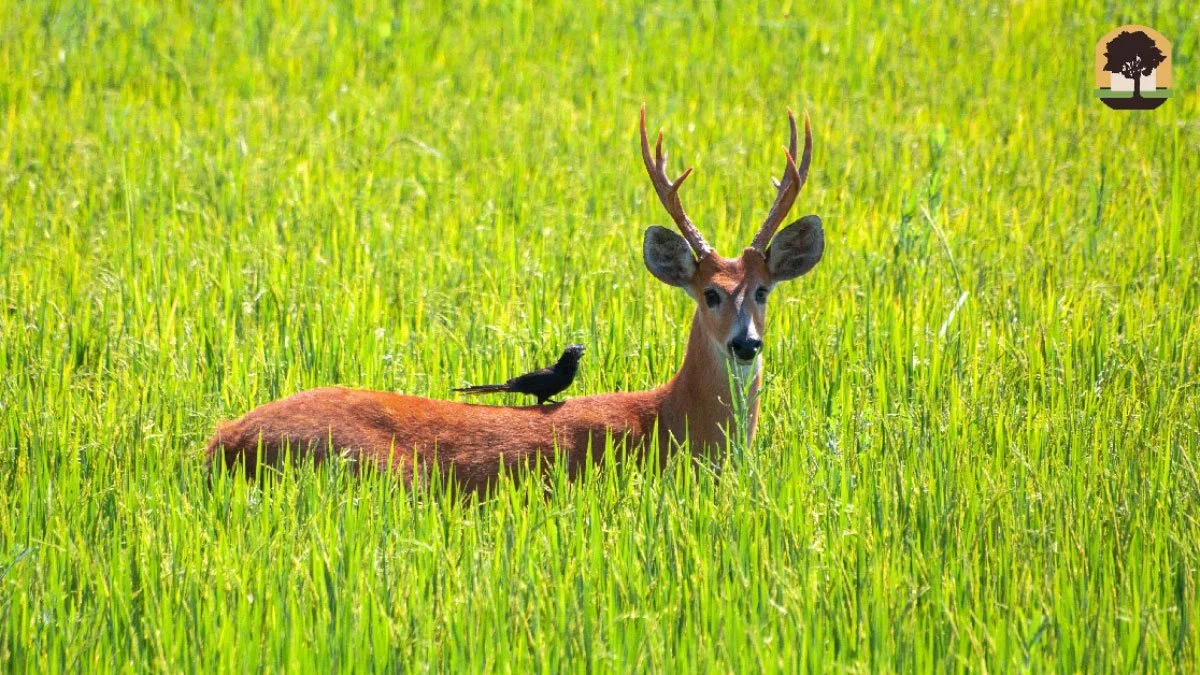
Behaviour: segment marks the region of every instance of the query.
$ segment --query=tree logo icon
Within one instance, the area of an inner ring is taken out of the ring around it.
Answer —
[[[1100,39],[1096,46],[1096,95],[1111,108],[1121,110],[1149,110],[1162,105],[1171,94],[1171,47],[1167,39],[1154,29],[1138,25],[1127,25],[1113,30]]]

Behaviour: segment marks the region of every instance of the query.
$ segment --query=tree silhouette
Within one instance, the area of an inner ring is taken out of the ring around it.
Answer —
[[[1152,38],[1142,31],[1131,32],[1123,31],[1107,43],[1105,55],[1107,61],[1103,70],[1120,74],[1134,81],[1134,98],[1142,99],[1141,92],[1140,78],[1151,74],[1166,58]]]

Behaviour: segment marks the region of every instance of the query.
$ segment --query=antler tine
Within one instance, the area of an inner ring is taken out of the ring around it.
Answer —
[[[782,180],[771,179],[778,192],[776,199],[769,212],[765,221],[750,246],[760,252],[765,252],[768,244],[781,223],[786,217],[805,182],[811,161],[812,149],[811,127],[807,112],[804,119],[805,133],[805,143],[804,152],[798,169],[795,162],[797,146],[797,127],[793,112],[789,108],[788,113],[791,135],[789,145],[785,152],[787,162]]]
[[[666,156],[662,149],[663,133],[659,131],[656,144],[654,158],[651,157],[645,118],[645,105],[643,104],[640,114],[640,134],[642,155],[645,166],[661,203],[672,218],[698,258],[703,258],[711,253],[713,249],[707,244],[698,230],[691,222],[684,210],[678,194],[679,188],[692,172],[692,168],[686,169],[675,181],[671,181],[666,174]]]

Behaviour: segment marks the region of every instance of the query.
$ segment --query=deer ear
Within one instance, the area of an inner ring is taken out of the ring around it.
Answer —
[[[815,215],[808,215],[789,225],[777,234],[772,240],[766,252],[768,270],[775,282],[790,280],[800,276],[811,270],[822,258],[824,247],[824,238],[821,218]]]
[[[679,234],[660,226],[651,226],[645,232],[643,246],[643,259],[648,270],[657,278],[665,283],[675,286],[686,287],[691,280],[697,268],[697,263],[687,242]]]

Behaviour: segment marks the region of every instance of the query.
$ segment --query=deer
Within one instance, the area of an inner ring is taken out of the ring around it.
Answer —
[[[701,458],[719,456],[734,433],[745,433],[751,443],[757,426],[767,299],[777,284],[806,275],[821,259],[825,248],[820,217],[808,214],[776,233],[806,181],[812,155],[812,130],[807,114],[804,119],[805,147],[797,167],[797,123],[789,109],[790,138],[783,177],[773,181],[776,198],[749,246],[736,257],[724,258],[711,247],[684,211],[679,189],[692,172],[690,167],[672,181],[668,176],[661,129],[651,156],[644,104],[640,114],[641,156],[656,195],[680,232],[656,225],[644,230],[642,253],[644,265],[653,277],[684,292],[696,302],[683,363],[666,384],[644,391],[603,393],[567,399],[554,405],[521,407],[472,404],[380,391],[332,387],[304,391],[257,407],[239,419],[219,425],[206,448],[209,470],[225,466],[254,476],[261,464],[277,468],[285,459],[322,461],[337,455],[355,464],[368,463],[402,478],[406,487],[436,470],[467,493],[488,491],[502,475],[515,476],[532,465],[547,467],[561,461],[572,480],[588,465],[618,459],[608,453],[645,460],[655,447],[660,463],[682,451]],[[744,383],[743,432],[735,432],[733,403],[740,383]]]

